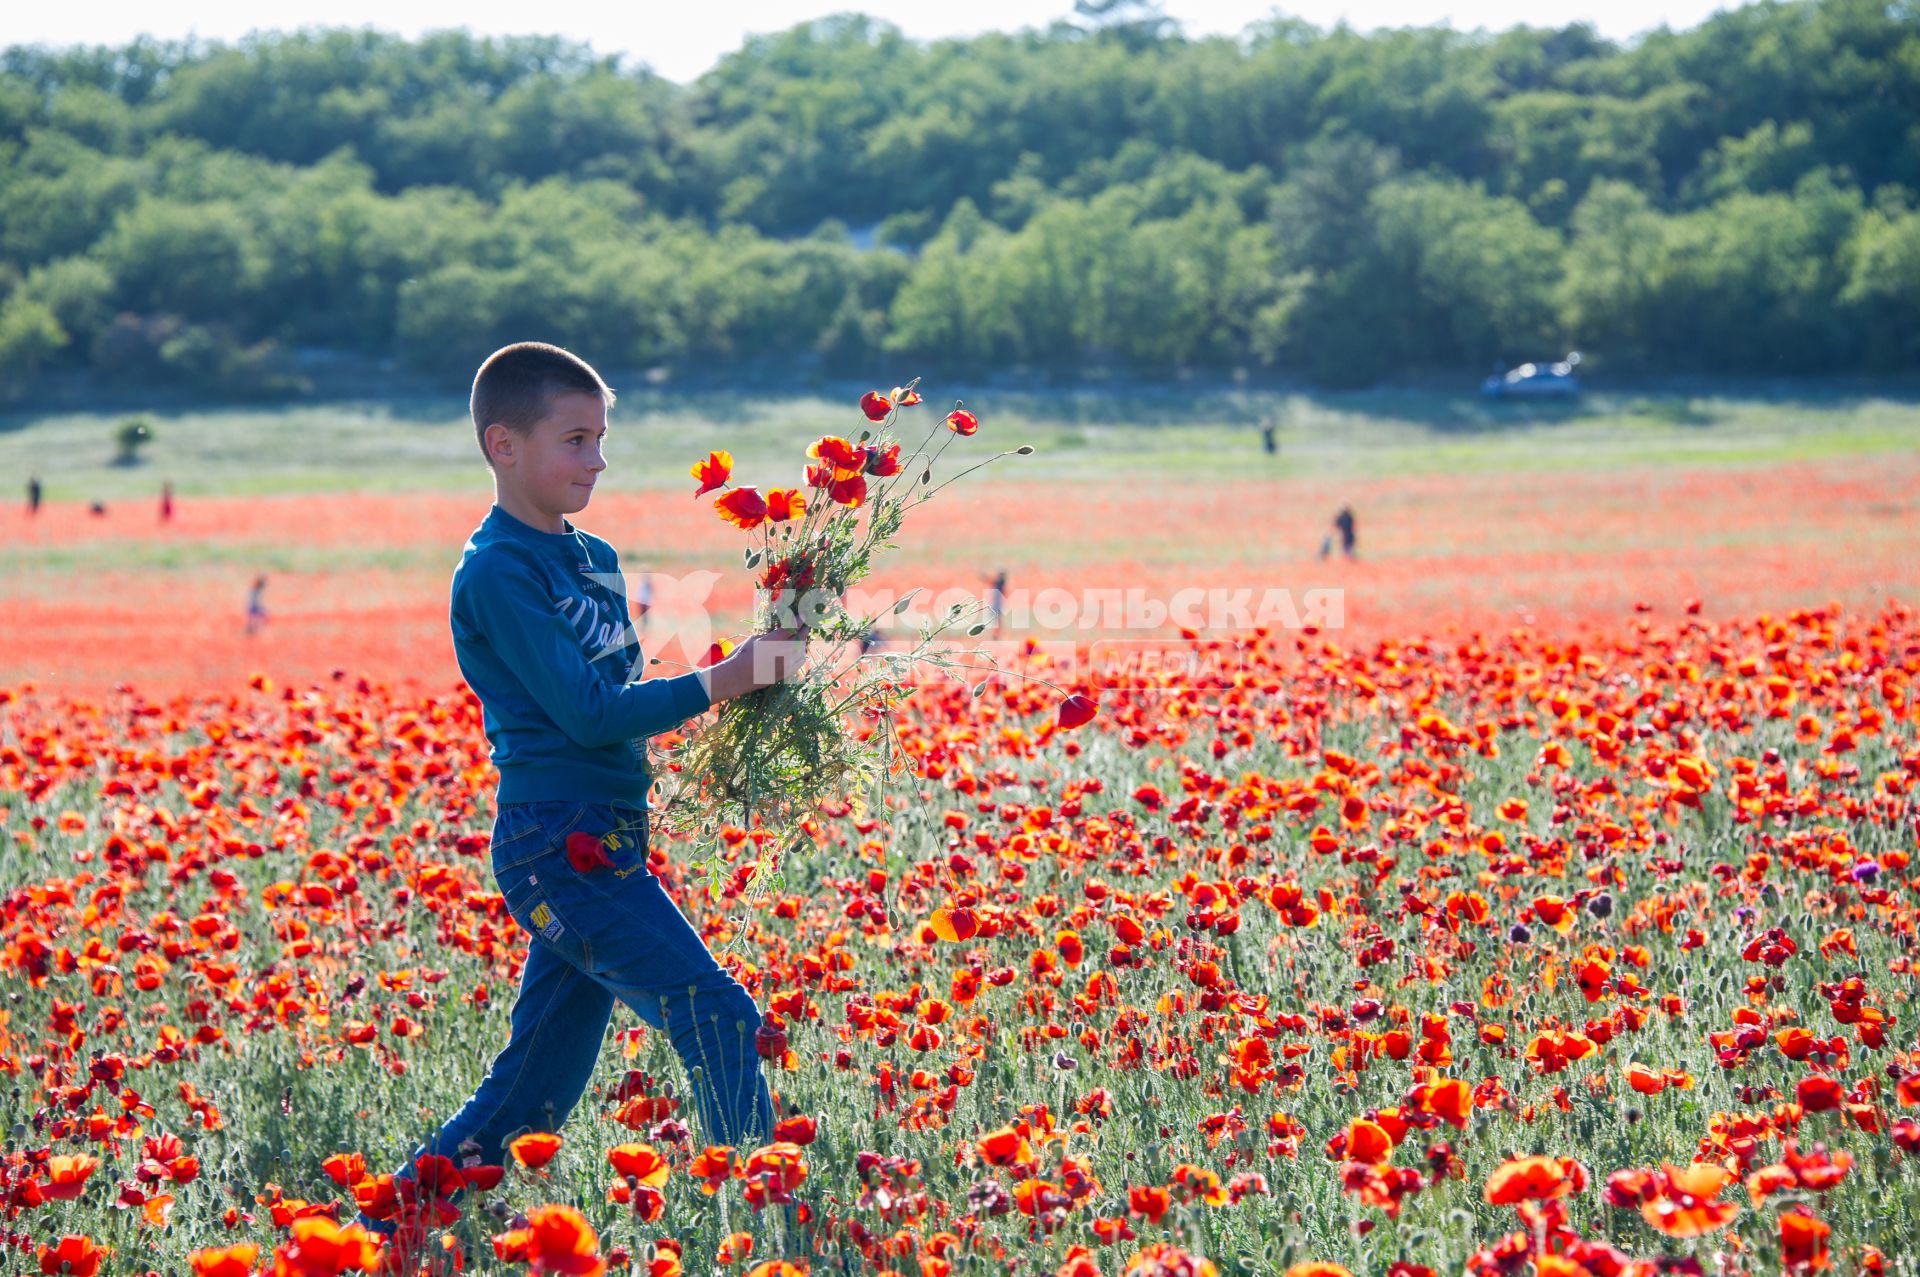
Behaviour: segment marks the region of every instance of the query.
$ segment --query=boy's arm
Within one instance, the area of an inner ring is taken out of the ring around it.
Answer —
[[[549,605],[546,586],[531,568],[510,555],[495,554],[472,583],[471,603],[477,628],[561,730],[585,748],[656,735],[711,707],[705,671],[615,686],[601,679],[589,664],[572,625]]]

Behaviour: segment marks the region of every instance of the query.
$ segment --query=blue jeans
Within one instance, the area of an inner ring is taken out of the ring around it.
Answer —
[[[459,1164],[463,1141],[477,1142],[483,1164],[502,1164],[507,1140],[523,1132],[557,1130],[580,1099],[596,1063],[616,997],[647,1023],[666,1032],[685,1069],[702,1071],[691,1086],[706,1142],[751,1149],[771,1138],[774,1109],[754,1041],[762,1016],[750,994],[720,965],[647,867],[646,811],[632,807],[558,801],[502,805],[494,826],[490,861],[511,917],[532,937],[508,1037],[473,1096],[394,1175],[412,1179],[418,1157],[438,1153]],[[580,873],[569,862],[565,842],[575,832],[619,835],[606,864]],[[361,1225],[389,1234],[395,1225],[360,1216]]]

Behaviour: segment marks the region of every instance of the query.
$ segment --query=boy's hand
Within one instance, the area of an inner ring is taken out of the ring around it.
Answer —
[[[750,636],[729,656],[709,669],[707,674],[710,702],[717,703],[794,678],[805,665],[808,628],[801,625]]]

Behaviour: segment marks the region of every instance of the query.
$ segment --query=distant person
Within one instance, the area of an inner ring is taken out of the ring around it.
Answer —
[[[986,601],[990,612],[990,631],[997,637],[1000,631],[1007,583],[1007,571],[1002,567],[990,578],[986,578],[989,582],[989,589]]]
[[[1333,520],[1333,525],[1339,536],[1341,549],[1344,556],[1350,559],[1354,557],[1356,539],[1354,514],[1349,507],[1343,506]]]
[[[107,512],[106,506],[104,502],[96,499],[90,503],[89,512],[93,517],[104,517]]]
[[[1261,432],[1263,449],[1267,455],[1277,455],[1277,439],[1275,423],[1270,419],[1262,423]]]
[[[27,488],[28,512],[30,517],[36,516],[42,502],[43,491],[41,484],[36,475],[28,479]]]
[[[173,515],[174,509],[173,495],[170,482],[163,483],[160,501],[160,518],[162,522],[170,522]]]
[[[642,573],[640,579],[640,587],[636,607],[636,615],[640,630],[643,634],[647,627],[647,619],[652,606],[653,592],[652,573]]]
[[[266,575],[258,575],[254,580],[249,594],[245,632],[249,636],[253,636],[268,618],[263,602],[263,594],[267,581]]]

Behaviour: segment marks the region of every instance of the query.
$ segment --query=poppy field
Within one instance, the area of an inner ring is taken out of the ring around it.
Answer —
[[[821,820],[817,855],[787,869],[794,894],[701,917],[768,1015],[759,1039],[784,1117],[774,1144],[728,1152],[701,1146],[687,1127],[664,1044],[636,1025],[610,1038],[600,1084],[552,1148],[476,1173],[460,1204],[428,1203],[445,1229],[441,1268],[503,1269],[502,1252],[545,1272],[848,1264],[905,1271],[1206,1272],[1317,1264],[1400,1272],[1899,1271],[1915,1227],[1920,1069],[1912,1054],[1916,615],[1897,606],[1875,616],[1812,611],[1735,623],[1645,619],[1592,646],[1527,637],[1349,653],[1315,641],[1270,641],[1207,699],[1095,687],[1103,715],[1068,735],[1027,691],[918,700],[899,724],[919,773],[885,816]],[[342,688],[284,689],[266,681],[185,711],[133,697],[86,713],[34,699],[10,703],[6,922],[7,1234],[28,1271],[220,1273],[352,1271],[372,1254],[329,1223],[393,1187],[367,1171],[456,1103],[499,1036],[524,946],[484,871],[485,754],[471,703]],[[792,1198],[801,1227],[788,1233],[765,1206]],[[676,848],[660,845],[651,868],[673,882]]]
[[[1920,706],[1911,453],[1868,458],[1557,476],[1399,476],[1360,483],[1361,558],[1316,557],[1325,500],[1302,482],[1166,483],[1151,508],[1186,538],[1184,556],[1142,532],[1140,484],[1058,489],[1004,482],[930,513],[885,577],[970,583],[991,552],[1023,583],[1333,585],[1347,590],[1348,627],[1179,636],[1197,673],[1106,674],[1031,651],[1021,666],[1098,704],[1089,718],[1034,681],[918,688],[893,717],[910,765],[868,810],[830,805],[768,895],[740,871],[716,900],[695,891],[692,844],[658,831],[648,861],[753,997],[779,1125],[758,1147],[708,1145],[667,1039],[620,1009],[591,1088],[557,1135],[528,1133],[495,1159],[439,1160],[396,1182],[392,1165],[466,1099],[502,1041],[527,945],[488,873],[493,781],[477,703],[456,681],[444,632],[445,571],[483,506],[449,496],[197,499],[164,534],[55,507],[15,555],[0,730],[0,1273],[316,1276],[397,1268],[355,1214],[424,1220],[431,1241],[402,1271],[790,1277],[797,1273],[1571,1277],[1914,1272],[1920,1224],[1920,1044],[1914,1028]],[[637,565],[724,564],[734,530],[674,492],[608,493],[587,519]],[[302,587],[253,643],[207,615],[264,554]],[[717,609],[744,615],[750,590],[738,571],[713,586]],[[726,828],[721,856],[744,871],[765,840]]]

